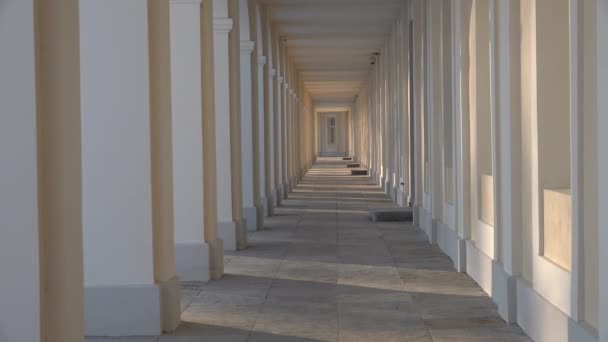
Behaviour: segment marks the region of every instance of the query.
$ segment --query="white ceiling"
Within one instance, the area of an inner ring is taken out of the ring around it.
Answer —
[[[372,54],[379,51],[385,38],[389,36],[391,27],[399,16],[402,0],[262,0],[270,9],[270,19],[275,24],[280,36],[286,39],[287,52],[303,80],[308,91],[317,105],[346,106],[352,104],[367,78]]]

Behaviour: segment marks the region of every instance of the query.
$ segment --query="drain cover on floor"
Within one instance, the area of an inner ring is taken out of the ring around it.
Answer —
[[[343,157],[342,160],[347,161],[353,160],[353,158],[351,157]]]
[[[349,163],[348,165],[347,163],[347,168],[359,168],[360,166],[360,164],[358,163]]]
[[[369,213],[371,221],[376,222],[388,222],[409,221],[413,221],[413,210],[410,208],[389,208],[387,209],[382,209],[370,211]]]

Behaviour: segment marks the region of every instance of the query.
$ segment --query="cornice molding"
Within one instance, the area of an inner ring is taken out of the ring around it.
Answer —
[[[255,47],[255,43],[252,41],[240,41],[240,47],[241,53],[251,53]]]
[[[230,33],[233,27],[233,20],[230,18],[214,18],[213,21],[213,29],[214,33]]]

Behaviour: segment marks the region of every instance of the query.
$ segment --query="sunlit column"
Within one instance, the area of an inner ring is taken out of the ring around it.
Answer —
[[[283,82],[279,89],[280,91],[280,108],[281,122],[282,150],[282,159],[281,170],[282,179],[281,177],[282,187],[282,198],[286,200],[289,190],[289,178],[288,169],[289,159],[291,155],[290,150],[291,143],[289,133],[288,135],[289,119],[288,105],[289,91],[288,93],[289,86],[287,76],[288,71],[283,63]]]
[[[247,232],[246,223],[243,214],[243,181],[242,158],[242,127],[241,123],[242,119],[241,78],[241,63],[240,16],[239,9],[241,0],[228,0],[228,16],[232,19],[233,27],[229,34],[229,77],[230,127],[231,189],[232,211],[232,220],[236,226],[236,239],[237,249],[243,249],[247,247]],[[251,109],[250,103],[248,108]]]
[[[260,216],[264,217],[269,216],[268,198],[267,195],[266,166],[265,162],[266,158],[266,135],[271,133],[266,130],[266,118],[264,106],[264,85],[266,57],[262,55],[258,55],[257,64],[258,71],[257,88],[257,93],[253,94],[258,97],[258,118],[259,160],[260,160],[259,167],[259,172],[260,196],[259,200],[262,210]],[[257,228],[261,229],[264,222],[261,222]]]
[[[225,250],[237,250],[237,224],[233,220],[232,183],[231,138],[231,127],[229,71],[229,34],[233,27],[233,21],[228,16],[228,0],[213,0],[213,38],[214,82],[216,156],[218,232]]]
[[[214,58],[214,40],[213,0],[203,0],[201,4],[201,46],[202,84],[202,91],[203,161],[203,184],[204,192],[203,196],[204,210],[204,238],[209,248],[209,271],[211,279],[218,279],[222,277],[224,270],[224,253],[223,240],[219,237],[218,226],[218,207],[217,194],[218,190],[216,157],[217,153],[215,97]]]
[[[595,37],[595,41],[597,44],[597,55],[595,59],[597,68],[597,88],[596,92],[598,125],[597,126],[598,165],[599,187],[598,191],[599,199],[598,203],[599,223],[599,268],[600,272],[599,281],[599,337],[599,342],[608,342],[608,290],[608,250],[606,247],[608,243],[608,201],[608,155],[602,147],[608,146],[608,104],[608,65],[604,62],[608,60],[608,40],[605,39],[608,35],[608,0],[597,0],[596,20],[597,30]]]
[[[266,133],[265,124],[264,95],[264,69],[266,62],[263,49],[263,40],[261,15],[259,5],[257,1],[249,0],[248,11],[250,15],[251,25],[250,23],[252,41],[254,41],[254,47],[252,63],[252,110],[253,116],[252,118],[254,146],[254,167],[256,170],[254,173],[254,190],[255,204],[257,212],[257,230],[262,229],[264,224],[264,217],[268,216],[268,199],[266,195],[265,138]]]
[[[252,107],[251,58],[251,54],[254,48],[254,42],[249,40],[249,26],[247,8],[247,1],[241,0],[241,40],[240,44],[241,80],[241,132],[242,162],[243,214],[248,230],[253,231],[257,230],[258,226],[257,209],[255,206],[254,189],[254,158],[256,154],[254,150],[253,131]]]
[[[277,76],[275,77],[274,88],[274,126],[275,132],[274,139],[275,161],[275,186],[276,192],[275,196],[277,205],[280,205],[283,198],[283,157],[282,155],[284,147],[283,133],[283,123],[284,121],[282,116],[281,103],[282,96],[283,78],[280,74],[280,69],[277,69]],[[276,66],[279,67],[278,63]]]
[[[141,0],[127,2],[116,0],[93,0],[80,3],[81,80],[84,250],[85,282],[85,334],[90,335],[154,335],[175,329],[179,322],[180,310],[180,286],[174,272],[173,241],[170,69],[169,60],[169,1],[148,2]]]
[[[0,340],[8,342],[50,342],[81,341],[83,334],[83,288],[82,215],[79,53],[79,20],[78,1],[59,1],[5,0],[0,6],[0,103],[0,217]]]
[[[204,194],[206,190],[203,183],[203,165],[211,162],[203,159],[203,136],[201,58],[201,0],[172,0],[171,5],[171,74],[173,149],[173,184],[176,273],[182,281],[206,281],[210,278],[209,247],[204,237]]]

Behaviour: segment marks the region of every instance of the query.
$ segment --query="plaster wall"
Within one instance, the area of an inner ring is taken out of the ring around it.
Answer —
[[[147,1],[95,0],[80,3],[81,33],[81,84],[83,188],[84,259],[86,285],[148,284],[154,283],[151,192],[149,66]]]

